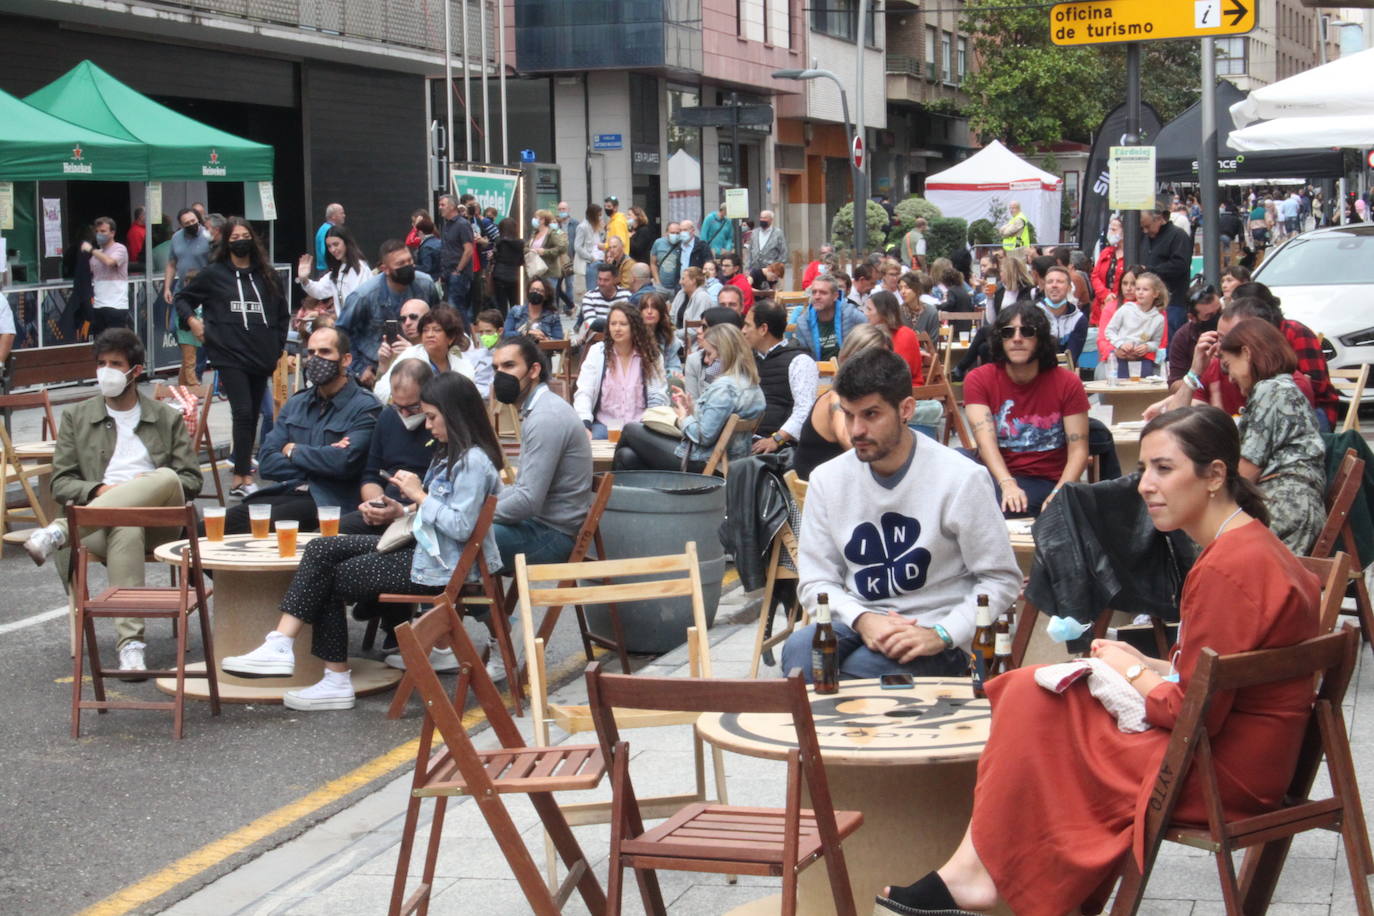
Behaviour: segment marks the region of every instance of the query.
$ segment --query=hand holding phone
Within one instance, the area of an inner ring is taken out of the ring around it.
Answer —
[[[400,337],[400,325],[398,320],[392,319],[388,319],[384,321],[383,334],[383,339],[389,341],[394,341]]]

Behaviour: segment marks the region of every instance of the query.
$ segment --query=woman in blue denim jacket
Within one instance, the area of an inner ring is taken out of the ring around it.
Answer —
[[[379,536],[364,535],[317,538],[307,543],[297,571],[282,601],[280,621],[261,646],[246,655],[224,658],[220,666],[227,673],[251,677],[289,676],[295,672],[292,641],[306,623],[313,626],[311,653],[324,661],[324,678],[315,685],[286,692],[283,704],[297,710],[348,709],[354,705],[354,691],[347,663],[348,624],[344,605],[390,593],[432,595],[446,587],[488,495],[495,495],[501,486],[498,468],[505,463],[479,392],[470,378],[449,371],[431,378],[421,389],[421,404],[427,427],[441,449],[423,479],[407,471],[398,471],[391,480],[418,508],[411,517],[415,545],[378,554]],[[494,533],[487,531],[482,547],[489,568],[501,566]],[[457,669],[451,649],[436,649],[433,660],[439,668]]]
[[[683,391],[674,388],[673,397],[676,422],[681,438],[672,437],[648,428],[641,423],[627,424],[622,431],[614,462],[615,470],[642,470],[647,469],[701,471],[716,445],[730,416],[735,413],[743,420],[754,420],[762,415],[765,405],[753,352],[737,326],[726,323],[712,326],[701,337],[706,377],[711,380],[696,403]],[[731,459],[749,455],[752,433],[735,433],[726,450]]]

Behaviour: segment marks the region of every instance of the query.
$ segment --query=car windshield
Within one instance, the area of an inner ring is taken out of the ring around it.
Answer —
[[[1340,234],[1295,239],[1264,261],[1254,279],[1271,287],[1321,285],[1374,284],[1374,235]]]

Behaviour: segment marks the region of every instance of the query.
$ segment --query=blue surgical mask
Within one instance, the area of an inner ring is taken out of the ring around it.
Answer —
[[[102,247],[109,243],[111,239],[111,235],[107,233],[97,233],[95,237],[97,244]]]
[[[560,220],[564,220],[568,219],[570,215],[569,211],[560,210],[558,213],[558,217]]]
[[[1073,618],[1056,616],[1052,616],[1046,628],[1047,635],[1056,643],[1065,643],[1082,635],[1090,629],[1090,625],[1081,623]]]
[[[540,228],[542,222],[536,217],[531,218],[531,226],[536,229]]]
[[[668,239],[672,244],[676,244],[681,242],[683,238],[682,233],[669,233]]]

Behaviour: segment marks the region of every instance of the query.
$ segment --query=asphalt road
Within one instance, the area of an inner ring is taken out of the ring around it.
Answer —
[[[71,663],[65,614],[32,625],[10,626],[67,604],[63,589],[51,565],[36,569],[22,549],[10,545],[0,560],[0,667],[4,671],[5,725],[0,750],[0,911],[38,916],[76,913],[211,842],[294,801],[418,736],[419,713],[413,704],[408,717],[395,722],[384,717],[392,693],[360,699],[352,712],[301,713],[278,706],[223,705],[220,718],[211,719],[207,703],[188,704],[184,740],[173,740],[170,713],[158,711],[83,712],[81,739],[70,738]],[[155,912],[230,869],[297,834],[352,800],[376,782],[361,787],[238,852],[134,912]],[[581,649],[573,613],[562,616],[549,653],[551,671]],[[168,621],[149,621],[149,667],[171,667],[175,648]],[[114,693],[129,698],[166,699],[152,684],[112,683]],[[114,666],[112,622],[99,632],[103,657]],[[149,584],[166,583],[166,567],[149,567]],[[193,625],[191,658],[200,659],[199,634]],[[363,625],[352,621],[354,649],[361,641]]]

